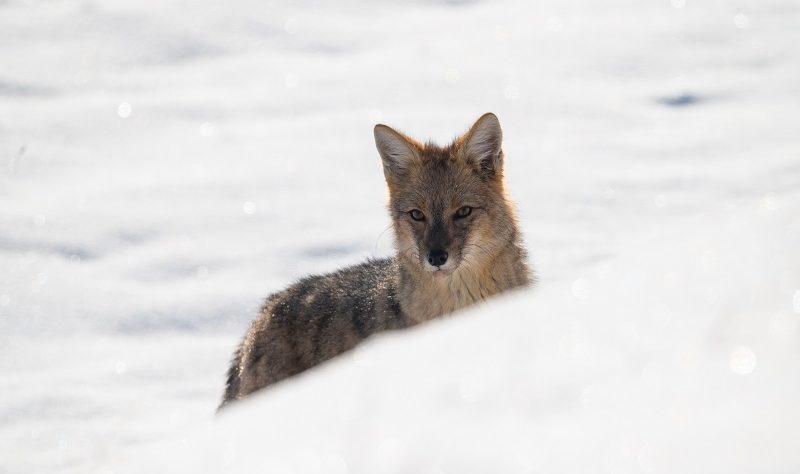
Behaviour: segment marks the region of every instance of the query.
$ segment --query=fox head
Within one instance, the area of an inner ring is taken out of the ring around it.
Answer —
[[[431,143],[420,143],[384,125],[376,125],[374,130],[376,145],[382,159],[384,173],[389,189],[389,208],[394,226],[398,254],[402,264],[414,270],[422,271],[436,277],[444,277],[465,269],[476,269],[489,262],[514,239],[516,226],[511,208],[505,197],[503,179],[502,131],[497,117],[490,112],[478,119],[470,129],[447,146],[441,147]]]

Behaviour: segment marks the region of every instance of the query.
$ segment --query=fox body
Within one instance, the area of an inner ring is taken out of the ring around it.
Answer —
[[[389,210],[394,226],[396,254],[391,258],[372,260],[325,275],[310,276],[267,298],[258,318],[254,321],[239,347],[229,370],[223,405],[320,363],[348,350],[376,332],[407,327],[442,316],[506,290],[529,285],[531,278],[513,211],[504,191],[503,172],[502,132],[496,116],[490,113],[481,117],[468,131],[446,147],[416,141],[384,125],[376,125],[374,135],[389,190]]]

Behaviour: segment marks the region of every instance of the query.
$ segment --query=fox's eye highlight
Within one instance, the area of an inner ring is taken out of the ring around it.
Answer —
[[[416,221],[423,221],[425,218],[424,214],[419,210],[415,209],[410,211],[410,214],[412,218]]]
[[[472,211],[472,207],[468,206],[464,206],[460,208],[459,208],[455,215],[456,218],[462,218],[466,217],[470,215]]]

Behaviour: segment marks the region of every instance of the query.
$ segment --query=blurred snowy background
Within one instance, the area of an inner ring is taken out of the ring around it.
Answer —
[[[3,0],[0,11],[0,473],[173,472],[410,472],[800,472],[800,120],[800,3],[784,0],[317,1]],[[385,187],[371,132],[375,122],[385,122],[420,139],[449,140],[487,110],[497,113],[505,130],[508,180],[540,284],[537,289],[407,333],[384,337],[214,419],[230,354],[264,296],[300,276],[391,253]]]

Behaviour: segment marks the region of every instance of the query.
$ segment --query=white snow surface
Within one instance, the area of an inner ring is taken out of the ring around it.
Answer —
[[[342,2],[5,0],[0,9],[0,473],[188,472],[369,473],[589,472],[616,473],[791,473],[800,471],[800,212],[800,3],[788,0],[609,0]],[[392,253],[385,189],[371,127],[383,121],[418,138],[446,142],[486,111],[496,112],[504,129],[507,179],[538,279],[537,286],[416,329],[376,337],[355,350],[215,415],[229,358],[264,296],[297,278]]]

